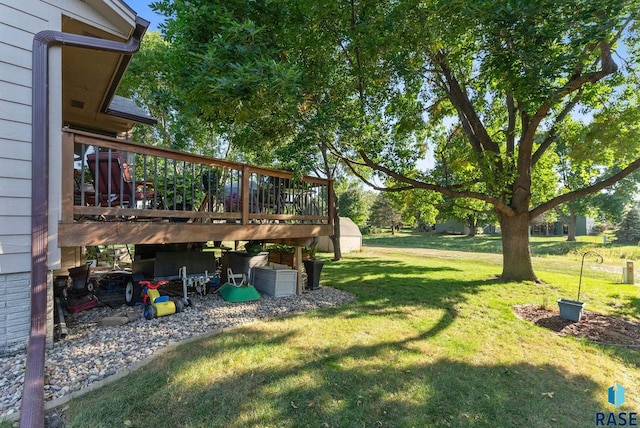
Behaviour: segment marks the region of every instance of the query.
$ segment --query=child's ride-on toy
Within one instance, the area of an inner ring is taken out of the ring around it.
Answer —
[[[183,311],[184,306],[181,300],[170,300],[168,295],[161,296],[157,289],[161,286],[169,282],[168,280],[161,280],[155,283],[145,280],[138,283],[144,287],[143,292],[144,315],[146,319],[150,320],[157,317],[174,314]]]

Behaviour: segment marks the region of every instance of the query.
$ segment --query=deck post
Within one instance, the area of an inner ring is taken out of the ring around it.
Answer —
[[[249,195],[250,195],[249,188],[249,182],[250,174],[248,165],[244,165],[242,169],[242,178],[241,201],[242,201],[241,208],[242,224],[245,225],[249,224],[249,207],[251,203]]]
[[[296,264],[295,268],[297,271],[297,281],[296,294],[301,295],[303,290],[302,271],[302,247],[297,245],[295,247],[296,256],[295,258],[296,260],[295,264]]]
[[[63,203],[69,201],[74,201],[74,134],[67,132],[63,132],[62,136],[61,175],[61,199],[63,202],[61,205],[61,221],[64,223],[73,223],[73,213],[74,203]]]

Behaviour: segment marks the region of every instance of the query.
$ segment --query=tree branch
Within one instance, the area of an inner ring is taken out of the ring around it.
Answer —
[[[461,127],[457,126],[449,133],[449,136],[447,137],[445,146],[443,150],[439,150],[438,153],[442,167],[444,176],[445,184],[448,188],[450,184],[449,179],[449,174],[448,163],[445,154],[445,152],[452,140],[458,133]]]
[[[532,158],[532,166],[536,166],[535,165],[550,146],[554,142],[557,135],[557,127],[566,117],[575,106],[581,98],[583,92],[581,88],[574,98],[568,103],[565,106],[555,119],[554,123],[548,132],[546,137],[544,140],[536,150]]]
[[[526,155],[527,157],[531,152],[535,134],[541,121],[546,117],[553,104],[567,95],[578,90],[588,83],[595,83],[607,76],[616,72],[618,68],[611,55],[611,47],[608,42],[602,41],[597,44],[600,48],[600,58],[601,66],[600,70],[582,75],[581,70],[575,74],[559,89],[540,106],[525,128],[523,121],[523,135],[520,142],[520,156]]]
[[[493,210],[481,210],[458,204],[457,202],[453,202],[452,205],[457,208],[464,210],[473,212],[477,214],[486,214],[488,215],[493,213]],[[437,208],[438,207],[442,206],[443,207],[447,205],[448,204],[443,203],[441,204],[436,204]]]
[[[468,135],[470,141],[477,153],[487,150],[496,153],[500,152],[499,146],[491,139],[480,119],[475,111],[471,102],[466,93],[462,88],[449,67],[446,63],[444,51],[440,50],[437,54],[431,56],[433,62],[439,66],[442,75],[446,81],[446,85],[443,86],[458,114]]]
[[[387,168],[372,161],[362,149],[359,153],[365,164],[373,170],[381,172],[387,176],[408,185],[408,188],[420,188],[430,190],[455,198],[463,198],[463,197],[481,200],[493,205],[496,210],[507,216],[511,216],[515,215],[515,211],[510,207],[498,199],[494,197],[480,193],[465,191],[455,191],[448,187],[442,186],[413,179],[397,173]],[[387,191],[387,188],[377,188],[377,190],[382,190]],[[395,189],[391,188],[392,192]]]
[[[515,138],[516,114],[517,114],[513,97],[511,94],[507,94],[506,98],[506,102],[508,115],[508,124],[506,132],[506,140],[507,144],[506,151],[506,156],[508,159],[512,157],[514,153],[515,149]]]
[[[595,83],[618,71],[618,66],[611,56],[611,45],[603,40],[596,45],[600,47],[600,61],[601,65],[600,70],[585,74],[584,75],[579,72],[575,74],[557,91],[542,104],[531,120],[520,142],[521,146],[520,151],[523,147],[528,148],[533,146],[533,139],[540,123],[547,115],[553,104],[567,95],[578,90],[588,83]]]
[[[365,107],[365,101],[364,97],[365,89],[364,76],[362,68],[361,47],[356,41],[356,29],[357,20],[356,7],[355,0],[350,0],[351,12],[351,30],[353,33],[352,41],[355,45],[355,51],[357,67],[357,74],[358,88],[361,105],[362,112],[364,113]]]
[[[375,190],[382,191],[392,192],[396,192],[414,189],[416,187],[410,186],[395,188],[381,187],[376,185],[366,178],[355,169],[352,164],[351,160],[343,158],[343,160],[353,174],[366,184]],[[353,162],[357,164],[359,163]]]
[[[529,218],[534,218],[555,207],[563,203],[571,201],[580,197],[600,191],[616,183],[632,173],[637,169],[640,168],[640,157],[623,169],[617,173],[590,186],[579,189],[575,191],[569,192],[559,196],[541,205],[530,211]]]

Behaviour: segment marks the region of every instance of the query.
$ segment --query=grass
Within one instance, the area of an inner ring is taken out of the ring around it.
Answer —
[[[427,257],[419,249],[370,248],[337,262],[326,261],[322,283],[357,294],[357,300],[346,306],[244,326],[218,336],[183,345],[130,376],[70,402],[67,427],[403,427],[492,427],[496,426],[559,427],[594,426],[595,411],[614,411],[606,401],[607,388],[615,381],[627,387],[627,402],[616,411],[637,411],[640,407],[640,352],[622,348],[598,345],[583,340],[561,336],[517,318],[511,306],[524,303],[553,304],[558,297],[572,297],[577,290],[577,277],[559,265],[543,263],[538,272],[547,284],[497,282],[493,279],[500,269],[500,257],[484,254],[442,253]],[[638,286],[617,284],[618,276],[587,268],[583,281],[583,299],[588,310],[616,314],[636,320],[640,317]]]
[[[364,245],[373,246],[385,246],[411,248],[424,248],[444,250],[502,254],[501,235],[478,235],[472,238],[462,235],[446,235],[428,234],[415,232],[401,231],[392,236],[390,232],[362,237]],[[589,250],[595,250],[602,254],[606,259],[625,259],[636,260],[640,259],[640,245],[619,245],[611,235],[607,235],[606,245],[602,235],[596,236],[578,236],[576,242],[567,242],[566,237],[547,237],[533,236],[529,239],[532,256],[539,256],[567,255],[576,257]]]

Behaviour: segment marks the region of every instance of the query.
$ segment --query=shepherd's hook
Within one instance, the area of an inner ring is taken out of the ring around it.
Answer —
[[[595,254],[597,257],[596,262],[599,263],[603,263],[603,256],[599,253],[598,252],[593,250],[586,251],[588,252],[583,253],[581,267],[580,273],[579,284],[578,294],[577,301],[580,301],[580,297],[581,285],[583,269],[584,261],[585,256],[591,253]]]

